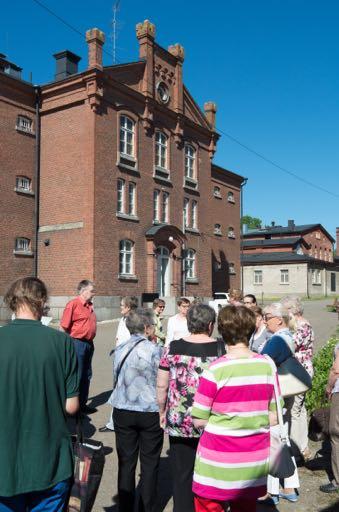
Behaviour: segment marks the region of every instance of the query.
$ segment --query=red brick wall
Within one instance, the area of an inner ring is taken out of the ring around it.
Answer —
[[[0,75],[0,181],[1,199],[0,222],[0,237],[1,241],[0,248],[0,295],[4,294],[11,282],[18,278],[33,274],[34,268],[34,257],[18,256],[13,254],[16,237],[25,237],[31,239],[31,247],[34,251],[34,196],[15,192],[16,176],[21,175],[31,178],[34,191],[35,145],[35,137],[16,130],[17,115],[23,115],[35,120],[35,112],[34,108],[35,100],[33,88],[7,76]]]

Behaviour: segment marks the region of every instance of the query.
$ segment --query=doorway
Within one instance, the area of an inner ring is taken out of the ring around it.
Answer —
[[[157,291],[160,297],[170,296],[170,281],[171,277],[170,258],[169,251],[166,247],[160,246],[157,249]]]

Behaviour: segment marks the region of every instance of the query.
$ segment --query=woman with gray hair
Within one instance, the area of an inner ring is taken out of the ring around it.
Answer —
[[[290,330],[291,324],[291,320],[289,312],[280,302],[264,307],[264,319],[267,329],[272,333],[272,337],[266,343],[261,353],[262,355],[266,354],[272,358],[278,368],[285,361],[295,353],[293,336]],[[268,476],[267,488],[270,495],[268,495],[259,501],[269,504],[277,505],[280,497],[292,502],[298,501],[298,496],[295,490],[300,487],[297,466],[294,473],[291,477],[282,480],[283,486],[281,492],[279,479]],[[290,418],[293,398],[285,398],[285,412],[284,419],[286,423],[286,434],[290,429]]]
[[[148,339],[154,336],[155,320],[153,312],[145,309],[138,309],[130,311],[126,318],[126,326],[131,335],[130,339],[116,348],[114,359],[113,374],[114,385],[111,401],[116,438],[116,446],[118,458],[118,482],[119,512],[133,512],[135,497],[135,472],[138,458],[140,454],[140,498],[137,509],[144,512],[155,512],[158,469],[163,440],[163,432],[160,426],[159,417],[159,410],[156,398],[156,386],[157,372],[162,351],[161,347]]]
[[[216,319],[214,310],[206,304],[194,304],[188,309],[187,318],[187,326],[190,334],[180,339],[174,340],[166,347],[159,366],[157,388],[157,395],[161,422],[166,432],[169,436],[170,446],[170,459],[173,482],[173,488],[174,512],[194,512],[194,496],[192,490],[193,471],[197,447],[202,430],[194,427],[191,414],[195,393],[199,383],[199,379],[204,369],[208,367],[210,363],[225,353],[225,346],[223,341],[218,342],[211,337]]]
[[[311,377],[313,377],[313,365],[312,361],[313,355],[314,332],[310,323],[303,315],[303,306],[301,301],[298,297],[288,296],[281,300],[282,305],[289,311],[291,319],[294,324],[293,338],[295,351],[295,356],[304,367]],[[296,450],[296,455],[300,457],[300,454],[306,462],[311,458],[311,453],[308,444],[308,424],[307,413],[305,403],[305,393],[294,396],[293,404],[291,410],[291,427],[290,436]]]

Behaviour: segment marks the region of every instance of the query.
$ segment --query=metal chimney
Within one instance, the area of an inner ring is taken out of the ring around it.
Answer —
[[[78,63],[82,58],[73,53],[67,50],[64,51],[60,52],[53,55],[56,60],[56,67],[55,80],[58,81],[65,79],[74,74],[78,74]]]

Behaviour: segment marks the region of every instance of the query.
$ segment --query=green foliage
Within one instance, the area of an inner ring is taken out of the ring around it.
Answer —
[[[330,405],[325,395],[325,391],[328,379],[329,371],[333,364],[334,356],[334,347],[339,341],[338,336],[333,336],[317,353],[313,359],[314,372],[314,376],[311,390],[306,393],[306,407],[309,413],[311,413],[318,408]]]
[[[247,225],[248,229],[254,229],[261,228],[262,224],[262,220],[259,218],[252,217],[249,215],[244,215],[241,220],[241,223],[242,227],[245,223]]]

